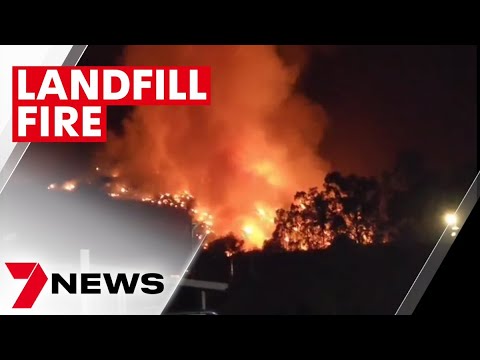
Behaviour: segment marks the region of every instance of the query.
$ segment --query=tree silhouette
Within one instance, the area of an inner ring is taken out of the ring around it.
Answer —
[[[299,192],[295,195],[294,200],[289,209],[278,209],[275,221],[276,227],[271,238],[265,244],[265,250],[276,250],[283,249],[289,251],[326,249],[338,238],[343,239],[347,238],[356,243],[365,245],[385,240],[383,236],[377,234],[377,229],[382,230],[381,202],[382,196],[382,188],[376,179],[352,175],[344,176],[338,172],[332,172],[326,176],[322,192],[316,188],[312,188],[307,191]]]
[[[380,208],[381,190],[377,181],[372,178],[367,178],[351,175],[347,177],[343,177],[338,173],[332,173],[326,177],[325,189],[335,196],[332,199],[332,203],[335,204],[336,215],[342,217],[346,225],[346,231],[350,238],[360,244],[373,244],[376,226],[380,223]]]
[[[232,233],[231,233],[219,238],[207,244],[204,250],[210,254],[220,256],[218,257],[230,256],[240,251],[244,245],[244,241],[239,239]]]
[[[295,194],[289,207],[278,209],[276,213],[274,230],[270,238],[264,244],[264,250],[272,252],[285,251],[305,251],[326,249],[338,241],[345,242],[348,238],[353,244],[366,245],[386,243],[398,238],[404,241],[414,241],[425,237],[427,232],[435,230],[430,224],[433,211],[439,208],[439,196],[446,187],[436,180],[440,178],[426,168],[425,163],[418,154],[407,152],[400,155],[392,171],[384,173],[380,179],[355,175],[344,175],[339,172],[332,172],[326,175],[322,189],[313,187],[305,191],[300,191]],[[242,250],[243,242],[230,234],[209,244],[208,251],[229,256]]]

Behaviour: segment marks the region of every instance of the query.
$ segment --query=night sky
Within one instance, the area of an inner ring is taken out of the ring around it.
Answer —
[[[391,168],[397,154],[405,150],[413,150],[424,156],[428,164],[443,170],[449,170],[476,165],[477,116],[476,111],[477,96],[476,92],[477,72],[476,46],[376,45],[360,46],[307,47],[310,55],[298,88],[324,107],[329,117],[329,125],[319,150],[321,156],[331,162],[334,168],[343,172],[367,175],[376,175]],[[62,177],[76,176],[87,166],[94,147],[88,144],[32,144],[22,162],[52,175]],[[89,46],[78,65],[110,65],[119,64],[122,46]],[[109,127],[119,129],[125,109],[111,108],[108,114]]]

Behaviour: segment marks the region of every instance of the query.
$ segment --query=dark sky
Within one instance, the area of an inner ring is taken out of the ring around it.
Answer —
[[[477,116],[476,112],[477,94],[477,46],[376,45],[360,46],[344,46],[314,47],[310,54],[309,61],[300,86],[311,98],[323,105],[329,116],[329,124],[319,152],[339,171],[370,175],[374,175],[391,168],[398,153],[404,150],[413,150],[424,156],[428,163],[441,169],[454,171],[459,167],[476,165]],[[77,144],[32,144],[24,161],[43,168],[50,164],[59,164],[54,168],[75,172],[78,167],[87,164],[93,145]],[[121,46],[89,46],[78,65],[109,65],[118,64],[122,50]],[[120,123],[123,113],[121,109],[109,109],[108,124]]]
[[[472,161],[476,156],[477,119],[476,110],[477,94],[476,47],[457,46],[385,46],[372,45],[342,47],[330,57],[318,53],[312,61],[304,86],[311,97],[324,105],[331,119],[321,153],[339,169],[359,173],[375,173],[389,167],[397,153],[405,149],[413,149],[425,155],[430,163],[447,168],[464,161]]]

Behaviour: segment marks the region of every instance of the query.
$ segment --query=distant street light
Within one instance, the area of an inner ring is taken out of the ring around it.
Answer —
[[[445,222],[446,222],[448,226],[456,226],[458,219],[456,214],[454,213],[447,213],[445,216]]]
[[[459,228],[457,224],[458,220],[458,218],[456,214],[454,213],[446,213],[444,219],[448,227],[450,227],[452,231],[451,234],[452,238],[453,237],[457,236]]]

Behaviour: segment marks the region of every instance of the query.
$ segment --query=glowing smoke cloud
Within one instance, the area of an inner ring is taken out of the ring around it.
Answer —
[[[326,117],[322,108],[302,95],[294,92],[294,87],[300,71],[299,66],[287,66],[279,55],[275,46],[131,46],[126,49],[124,60],[125,65],[208,65],[212,67],[212,105],[208,107],[138,107],[125,122],[123,134],[119,136],[109,135],[109,140],[97,163],[102,168],[112,169],[127,185],[146,193],[158,193],[186,191],[194,195],[200,206],[208,210],[214,217],[214,229],[218,235],[232,231],[247,238],[251,246],[260,246],[271,234],[276,209],[292,202],[294,192],[322,184],[329,165],[317,155],[317,151],[326,123]]]

